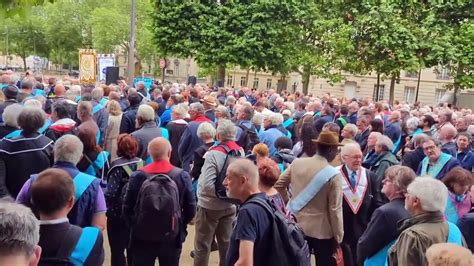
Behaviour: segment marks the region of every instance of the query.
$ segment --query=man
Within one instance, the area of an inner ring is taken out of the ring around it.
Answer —
[[[389,251],[388,261],[390,266],[403,265],[412,265],[427,266],[428,264],[425,255],[426,250],[433,244],[451,242],[462,246],[462,235],[458,228],[453,224],[448,224],[444,219],[444,213],[448,196],[448,190],[442,182],[431,177],[418,177],[408,186],[405,201],[405,207],[411,215],[411,217],[403,221],[399,229],[402,232],[394,245]]]
[[[418,168],[417,175],[423,176],[428,175],[439,180],[441,180],[447,172],[453,168],[460,165],[459,161],[450,155],[442,152],[434,138],[428,137],[422,144],[423,149],[425,156]]]
[[[259,143],[258,135],[257,130],[251,121],[254,115],[254,111],[252,107],[245,105],[240,108],[236,118],[237,118],[236,124],[237,128],[236,139],[239,146],[241,146],[246,154],[250,153],[252,149],[255,145]]]
[[[436,123],[434,119],[431,115],[423,115],[420,120],[420,124],[419,126],[422,130],[423,134],[427,135],[428,136],[432,136],[433,133],[432,130],[433,125]]]
[[[213,123],[208,118],[204,116],[204,106],[200,103],[194,103],[190,105],[189,113],[191,120],[187,125],[185,130],[182,136],[178,146],[178,152],[182,165],[183,170],[189,172],[191,168],[190,166],[192,162],[194,152],[197,148],[203,144],[202,141],[197,134],[197,129],[202,122],[208,122]]]
[[[321,116],[315,120],[314,125],[314,126],[318,132],[321,132],[324,125],[325,124],[329,122],[332,122],[334,118],[330,107],[326,105],[325,105],[321,112]]]
[[[139,94],[141,98],[141,102],[147,102],[145,101],[150,100],[150,96],[147,92],[147,89],[144,82],[141,81],[137,83],[136,86],[137,93]]]
[[[42,249],[42,256],[41,263],[47,264],[48,259],[60,259],[72,262],[79,262],[85,265],[102,265],[104,258],[103,239],[99,229],[94,227],[89,227],[83,228],[70,224],[67,216],[69,212],[73,208],[75,200],[74,196],[75,190],[73,180],[66,171],[56,168],[52,168],[41,172],[31,186],[31,198],[35,205],[35,210],[39,213],[40,221],[40,236],[39,245]],[[89,235],[87,243],[78,241],[85,235]],[[79,251],[84,248],[88,251],[81,254]],[[64,250],[70,251],[66,254]]]
[[[93,89],[91,94],[92,96],[92,110],[93,118],[97,125],[99,129],[99,138],[98,145],[102,145],[104,142],[108,125],[109,114],[106,108],[100,103],[104,96],[104,92],[102,88],[98,87]]]
[[[341,137],[343,138],[341,142],[342,145],[344,145],[348,143],[355,142],[354,139],[357,134],[358,130],[357,126],[354,124],[348,124],[344,126],[341,132]]]
[[[62,136],[66,134],[72,134],[77,135],[76,122],[70,117],[69,112],[69,104],[65,101],[58,101],[53,104],[52,109],[52,113],[51,118],[53,122],[50,127],[46,130],[45,136],[49,137],[51,140],[55,141]]]
[[[217,105],[217,103],[215,97],[210,95],[208,95],[204,97],[202,101],[201,101],[205,109],[204,114],[210,121],[216,122],[215,112],[215,108]]]
[[[457,146],[457,150],[456,157],[460,163],[462,167],[470,172],[472,172],[472,170],[474,166],[474,155],[472,151],[471,149],[470,151],[470,145],[472,137],[469,133],[465,132],[462,132],[458,134],[456,142]]]
[[[470,124],[469,119],[465,117],[459,117],[456,122],[456,128],[458,132],[458,133],[465,132],[466,132],[468,127]]]
[[[16,100],[18,93],[18,89],[16,86],[12,85],[7,85],[3,90],[6,100],[4,102],[0,103],[0,122],[3,122],[2,115],[6,107],[12,104],[17,103],[17,100]]]
[[[424,134],[420,134],[413,137],[413,140],[414,150],[406,153],[405,154],[402,159],[402,165],[405,166],[410,167],[413,171],[417,172],[420,162],[424,159],[425,155],[423,151],[422,143],[425,142],[428,137],[428,136]]]
[[[9,195],[16,198],[23,185],[29,178],[31,174],[40,172],[51,166],[53,155],[53,141],[47,137],[38,133],[38,130],[43,126],[45,119],[44,111],[38,108],[32,107],[24,107],[18,117],[17,122],[22,131],[20,135],[11,139],[4,138],[0,142],[0,197]]]
[[[264,121],[264,125],[265,131],[261,133],[259,137],[261,142],[267,145],[270,152],[270,156],[273,156],[277,151],[274,145],[275,141],[280,137],[286,137],[290,138],[287,130],[281,127],[283,120],[283,116],[278,113],[272,113],[266,117],[265,117]]]
[[[132,265],[141,266],[154,265],[157,257],[161,265],[179,265],[179,260],[183,242],[185,241],[187,224],[192,220],[195,214],[196,206],[194,194],[192,190],[191,179],[187,172],[172,165],[169,161],[171,153],[171,146],[168,140],[159,137],[152,140],[148,145],[148,150],[152,158],[153,162],[143,168],[139,171],[134,172],[130,178],[129,185],[124,198],[123,214],[127,221],[131,226],[131,238],[130,243],[132,255]],[[137,213],[134,211],[142,206],[138,203],[142,200],[140,195],[142,186],[147,178],[158,174],[165,174],[169,176],[176,187],[178,192],[179,201],[173,204],[178,204],[180,212],[180,221],[176,221],[177,231],[177,236],[167,241],[156,241],[148,238],[160,232],[159,224],[149,228],[138,228],[141,226],[136,222],[144,220],[162,219],[164,223],[165,217],[152,217],[155,213]]]
[[[399,111],[394,111],[390,114],[389,119],[389,123],[385,126],[384,131],[384,135],[388,136],[392,141],[394,144],[394,152],[398,151],[401,139],[401,137],[400,116],[401,116]]]
[[[77,109],[77,116],[80,122],[81,122],[79,126],[77,128],[79,132],[84,131],[86,128],[92,131],[96,137],[96,142],[98,145],[100,138],[100,132],[98,126],[94,120],[93,119],[93,115],[92,106],[91,102],[87,101],[82,101],[78,104]]]
[[[272,256],[271,244],[272,224],[273,222],[265,209],[259,205],[248,203],[253,199],[259,198],[266,200],[266,195],[260,191],[258,186],[259,178],[257,166],[251,161],[247,159],[237,159],[229,165],[224,183],[229,198],[239,199],[242,203],[235,224],[231,237],[230,244],[226,259],[226,265],[265,265],[269,256]]]
[[[30,209],[19,204],[11,203],[3,200],[0,204],[0,265],[36,266],[40,260],[41,254],[41,248],[38,244],[40,238],[39,233],[39,222],[31,211]]]
[[[350,120],[348,116],[349,110],[348,106],[346,105],[342,105],[340,109],[340,115],[335,121],[335,123],[339,125],[341,132],[345,126],[351,121],[348,120]]]
[[[358,103],[356,101],[352,101],[349,105],[348,107],[349,109],[349,123],[354,124],[358,123],[357,122],[357,116],[359,108],[360,108]]]
[[[174,107],[171,114],[172,119],[166,126],[169,136],[169,140],[172,146],[172,152],[170,160],[171,164],[177,167],[183,167],[181,162],[178,151],[179,143],[188,123],[185,119],[187,115],[187,110],[185,106],[180,104]]]
[[[360,237],[366,229],[371,217],[373,211],[379,206],[383,204],[380,194],[376,175],[362,167],[362,152],[358,143],[350,143],[345,145],[341,149],[341,157],[343,164],[339,168],[341,176],[342,188],[344,201],[343,202],[343,211],[344,237],[342,242],[342,246],[344,257],[344,265],[357,265],[357,244]]]
[[[455,127],[450,124],[448,124],[444,126],[439,130],[439,140],[441,143],[441,151],[454,157],[456,157],[457,151],[456,142],[455,144],[455,139],[457,135],[457,131]]]
[[[152,139],[158,137],[162,137],[168,138],[168,133],[167,129],[160,128],[156,125],[155,118],[155,113],[153,108],[146,104],[144,104],[139,106],[136,116],[136,122],[138,130],[137,130],[131,134],[138,142],[139,146],[137,156],[145,161],[148,157],[147,150],[148,145]],[[151,161],[146,162],[150,163]]]
[[[341,178],[338,170],[330,167],[328,162],[332,161],[338,152],[339,140],[337,135],[332,132],[326,131],[322,131],[317,140],[312,140],[317,144],[316,155],[312,157],[295,159],[288,169],[284,171],[274,186],[280,193],[284,199],[288,199],[287,189],[290,184],[292,188],[292,200],[288,204],[290,211],[295,214],[298,223],[305,235],[309,246],[313,251],[316,257],[316,265],[331,265],[332,256],[338,244],[342,243],[343,235],[342,188]],[[305,200],[297,200],[300,193],[309,193],[314,196]],[[306,187],[320,187],[320,190],[315,190],[307,191]]]
[[[367,140],[369,136],[370,132],[369,125],[370,125],[370,121],[369,117],[365,116],[362,116],[357,120],[356,125],[359,131],[360,132],[356,135],[355,140],[360,146],[363,151],[366,149],[367,144]]]
[[[83,145],[79,138],[73,135],[64,135],[56,141],[54,149],[54,157],[55,161],[53,168],[61,169],[67,172],[72,178],[75,185],[75,202],[74,206],[67,216],[72,225],[73,224],[81,227],[94,226],[102,230],[105,228],[106,222],[106,205],[104,195],[100,186],[100,180],[92,176],[79,172],[76,166],[81,159],[83,151]],[[31,202],[31,186],[37,176],[33,175],[23,186],[17,198],[17,202],[30,206],[35,207],[34,203]]]
[[[205,160],[201,170],[201,175],[199,176],[197,193],[198,197],[198,210],[196,216],[195,254],[194,261],[194,266],[208,265],[209,258],[209,254],[211,250],[211,243],[216,235],[219,251],[220,265],[224,265],[226,255],[229,244],[232,227],[232,222],[235,215],[235,206],[232,204],[216,197],[216,179],[221,173],[225,173],[226,161],[228,154],[226,148],[231,152],[239,153],[243,156],[243,150],[235,141],[236,129],[235,125],[229,120],[221,120],[217,128],[217,138],[219,145],[212,147],[204,156]]]
[[[125,133],[129,134],[135,131],[136,130],[135,126],[136,120],[136,114],[141,101],[141,98],[139,94],[135,92],[130,92],[132,93],[129,93],[127,98],[130,105],[122,116],[122,118],[120,126],[120,134]]]
[[[452,123],[453,119],[453,115],[452,111],[448,110],[443,110],[445,111],[441,111],[438,118],[438,125],[435,132],[434,132],[433,136],[439,141],[439,135],[440,131],[444,126],[449,125],[453,125]]]
[[[20,103],[21,103],[27,98],[30,96],[32,96],[33,88],[35,83],[32,79],[26,78],[21,82],[21,87],[20,91],[17,96],[17,98],[16,100]]]
[[[166,106],[165,110],[160,117],[161,125],[164,128],[171,119],[171,113],[173,108],[178,104],[183,102],[183,97],[180,95],[176,94],[170,96],[166,104]]]

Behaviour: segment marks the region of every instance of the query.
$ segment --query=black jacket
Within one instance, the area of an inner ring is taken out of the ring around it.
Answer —
[[[23,185],[30,177],[30,175],[38,173],[46,169],[52,165],[53,161],[53,141],[45,136],[38,133],[35,133],[24,136],[23,134],[18,137],[11,139],[4,139],[0,141],[0,197],[8,195],[8,194],[16,198]]]
[[[465,239],[467,245],[469,249],[473,252],[474,252],[474,213],[470,212],[462,217],[458,222],[459,229],[460,229]]]
[[[357,258],[358,262],[363,263],[364,260],[376,254],[376,253],[398,237],[400,233],[398,230],[397,222],[403,219],[410,217],[410,215],[404,207],[404,198],[396,199],[376,209],[371,218],[366,230],[359,239],[357,249]]]
[[[421,163],[421,162],[425,156],[424,152],[422,147],[419,147],[414,150],[405,154],[402,159],[402,165],[405,166],[410,167],[415,172],[417,171],[419,166]]]
[[[3,124],[3,125],[0,126],[0,139],[4,138],[6,136],[12,132],[18,130],[19,128],[14,127]]]
[[[205,159],[203,158],[204,154],[208,151],[210,147],[212,147],[214,143],[210,142],[211,143],[206,143],[197,148],[194,152],[193,163],[193,167],[190,173],[190,175],[194,180],[198,179],[201,173],[202,166],[204,165]]]
[[[169,140],[172,147],[171,155],[170,160],[171,164],[172,164],[177,167],[181,167],[181,161],[179,157],[178,149],[179,143],[184,132],[186,128],[187,122],[181,119],[174,121],[170,121],[166,126],[169,136]]]
[[[120,126],[120,134],[125,133],[126,133],[130,134],[136,130],[135,125],[136,114],[138,110],[139,105],[135,105],[137,106],[132,106],[128,108],[128,109],[122,116],[122,118]]]
[[[357,134],[354,139],[360,146],[362,151],[364,151],[366,149],[368,137],[370,133],[370,130],[368,129],[367,128],[364,132],[360,133]]]

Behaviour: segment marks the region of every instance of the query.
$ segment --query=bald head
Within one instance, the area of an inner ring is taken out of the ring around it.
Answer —
[[[54,92],[57,97],[60,96],[64,96],[66,91],[65,86],[61,84],[57,84],[54,89]]]
[[[452,125],[450,124],[445,124],[440,130],[440,136],[443,142],[444,141],[448,141],[452,140],[456,137],[457,133],[457,132],[456,128]]]
[[[398,122],[400,120],[401,114],[399,111],[393,111],[390,115],[389,119],[391,123],[392,122],[393,123],[394,122]]]
[[[148,152],[154,161],[163,160],[169,161],[170,156],[172,147],[169,141],[162,137],[157,137],[152,140],[148,145]]]

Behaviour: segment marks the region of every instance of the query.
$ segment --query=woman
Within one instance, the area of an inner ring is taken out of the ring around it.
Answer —
[[[313,139],[317,139],[318,134],[316,130],[312,124],[310,123],[303,123],[300,130],[300,141],[297,142],[293,148],[292,153],[298,158],[313,157],[316,152],[316,145],[313,141]]]
[[[442,180],[448,189],[449,191],[449,197],[446,208],[445,213],[447,220],[457,225],[458,220],[470,211],[472,203],[471,202],[470,189],[473,182],[472,174],[468,171],[459,166],[452,169],[444,176]]]
[[[184,120],[188,114],[185,105],[179,104],[172,108],[171,118],[173,119],[166,125],[169,135],[169,140],[172,147],[171,155],[170,160],[171,164],[177,167],[181,167],[181,161],[179,157],[178,150],[179,143],[184,132],[187,127],[188,122]]]
[[[278,179],[280,175],[280,171],[278,166],[276,162],[269,158],[264,158],[257,163],[259,175],[259,190],[267,195],[275,207],[279,210],[285,215],[289,214],[288,213],[285,206],[284,200],[280,194],[273,186]]]
[[[369,127],[371,132],[378,132],[382,134],[384,133],[384,125],[382,120],[378,119],[374,119],[370,121],[370,125]]]
[[[190,175],[192,178],[193,188],[196,193],[197,181],[201,173],[201,169],[204,164],[205,159],[203,158],[205,153],[209,150],[209,148],[213,146],[215,142],[216,129],[208,122],[202,122],[197,129],[197,133],[198,137],[202,140],[204,144],[199,147],[194,151],[193,166]]]
[[[107,206],[107,229],[111,254],[111,265],[126,266],[124,252],[128,245],[129,233],[129,229],[126,225],[122,216],[122,207],[123,197],[130,177],[133,171],[140,169],[143,165],[143,161],[137,157],[138,149],[138,143],[135,138],[128,134],[120,134],[117,139],[117,154],[119,157],[113,161],[107,174],[107,186],[104,193]],[[129,257],[127,257],[128,265],[131,265]]]
[[[357,249],[357,257],[360,264],[364,263],[365,266],[372,266],[384,265],[387,258],[387,251],[399,236],[398,227],[397,222],[411,216],[405,208],[405,195],[408,185],[415,179],[416,175],[412,169],[405,166],[395,165],[388,168],[385,172],[385,177],[383,180],[382,192],[390,201],[375,210],[365,231],[359,239]]]
[[[247,156],[248,159],[252,160],[256,164],[261,160],[269,157],[269,149],[267,145],[263,143],[259,143],[255,145],[252,150],[252,153]]]
[[[368,137],[366,151],[365,149],[364,154],[363,167],[368,168],[370,168],[372,164],[373,165],[375,160],[377,156],[375,152],[375,147],[377,140],[382,134],[379,132],[371,132]]]
[[[0,139],[4,138],[8,138],[10,139],[18,136],[22,133],[18,126],[17,120],[20,113],[23,108],[23,106],[19,104],[15,103],[6,107],[2,113],[3,123],[0,127]]]
[[[111,155],[111,160],[115,160],[117,157],[117,137],[119,136],[120,126],[122,118],[123,113],[121,108],[120,103],[114,100],[109,100],[107,104],[107,109],[109,113],[108,126],[107,134],[106,139],[105,146],[105,150],[109,151]]]
[[[105,183],[105,174],[107,173],[109,156],[109,152],[100,150],[102,149],[96,143],[96,135],[93,129],[89,128],[84,128],[79,132],[78,136],[82,143],[84,147],[83,152],[83,156],[77,165],[77,167],[80,171],[96,177],[101,178]]]

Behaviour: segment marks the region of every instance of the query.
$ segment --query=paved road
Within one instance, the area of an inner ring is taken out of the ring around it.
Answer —
[[[194,234],[195,236],[194,226],[188,226],[188,235],[184,244],[183,249],[181,254],[180,265],[189,266],[193,265],[193,260],[189,255],[194,246]],[[105,260],[104,265],[108,266],[112,264],[110,264],[110,250],[108,240],[106,233],[104,235]],[[219,259],[217,251],[211,253],[210,259],[209,266],[218,266]],[[159,265],[157,260],[155,265]]]

